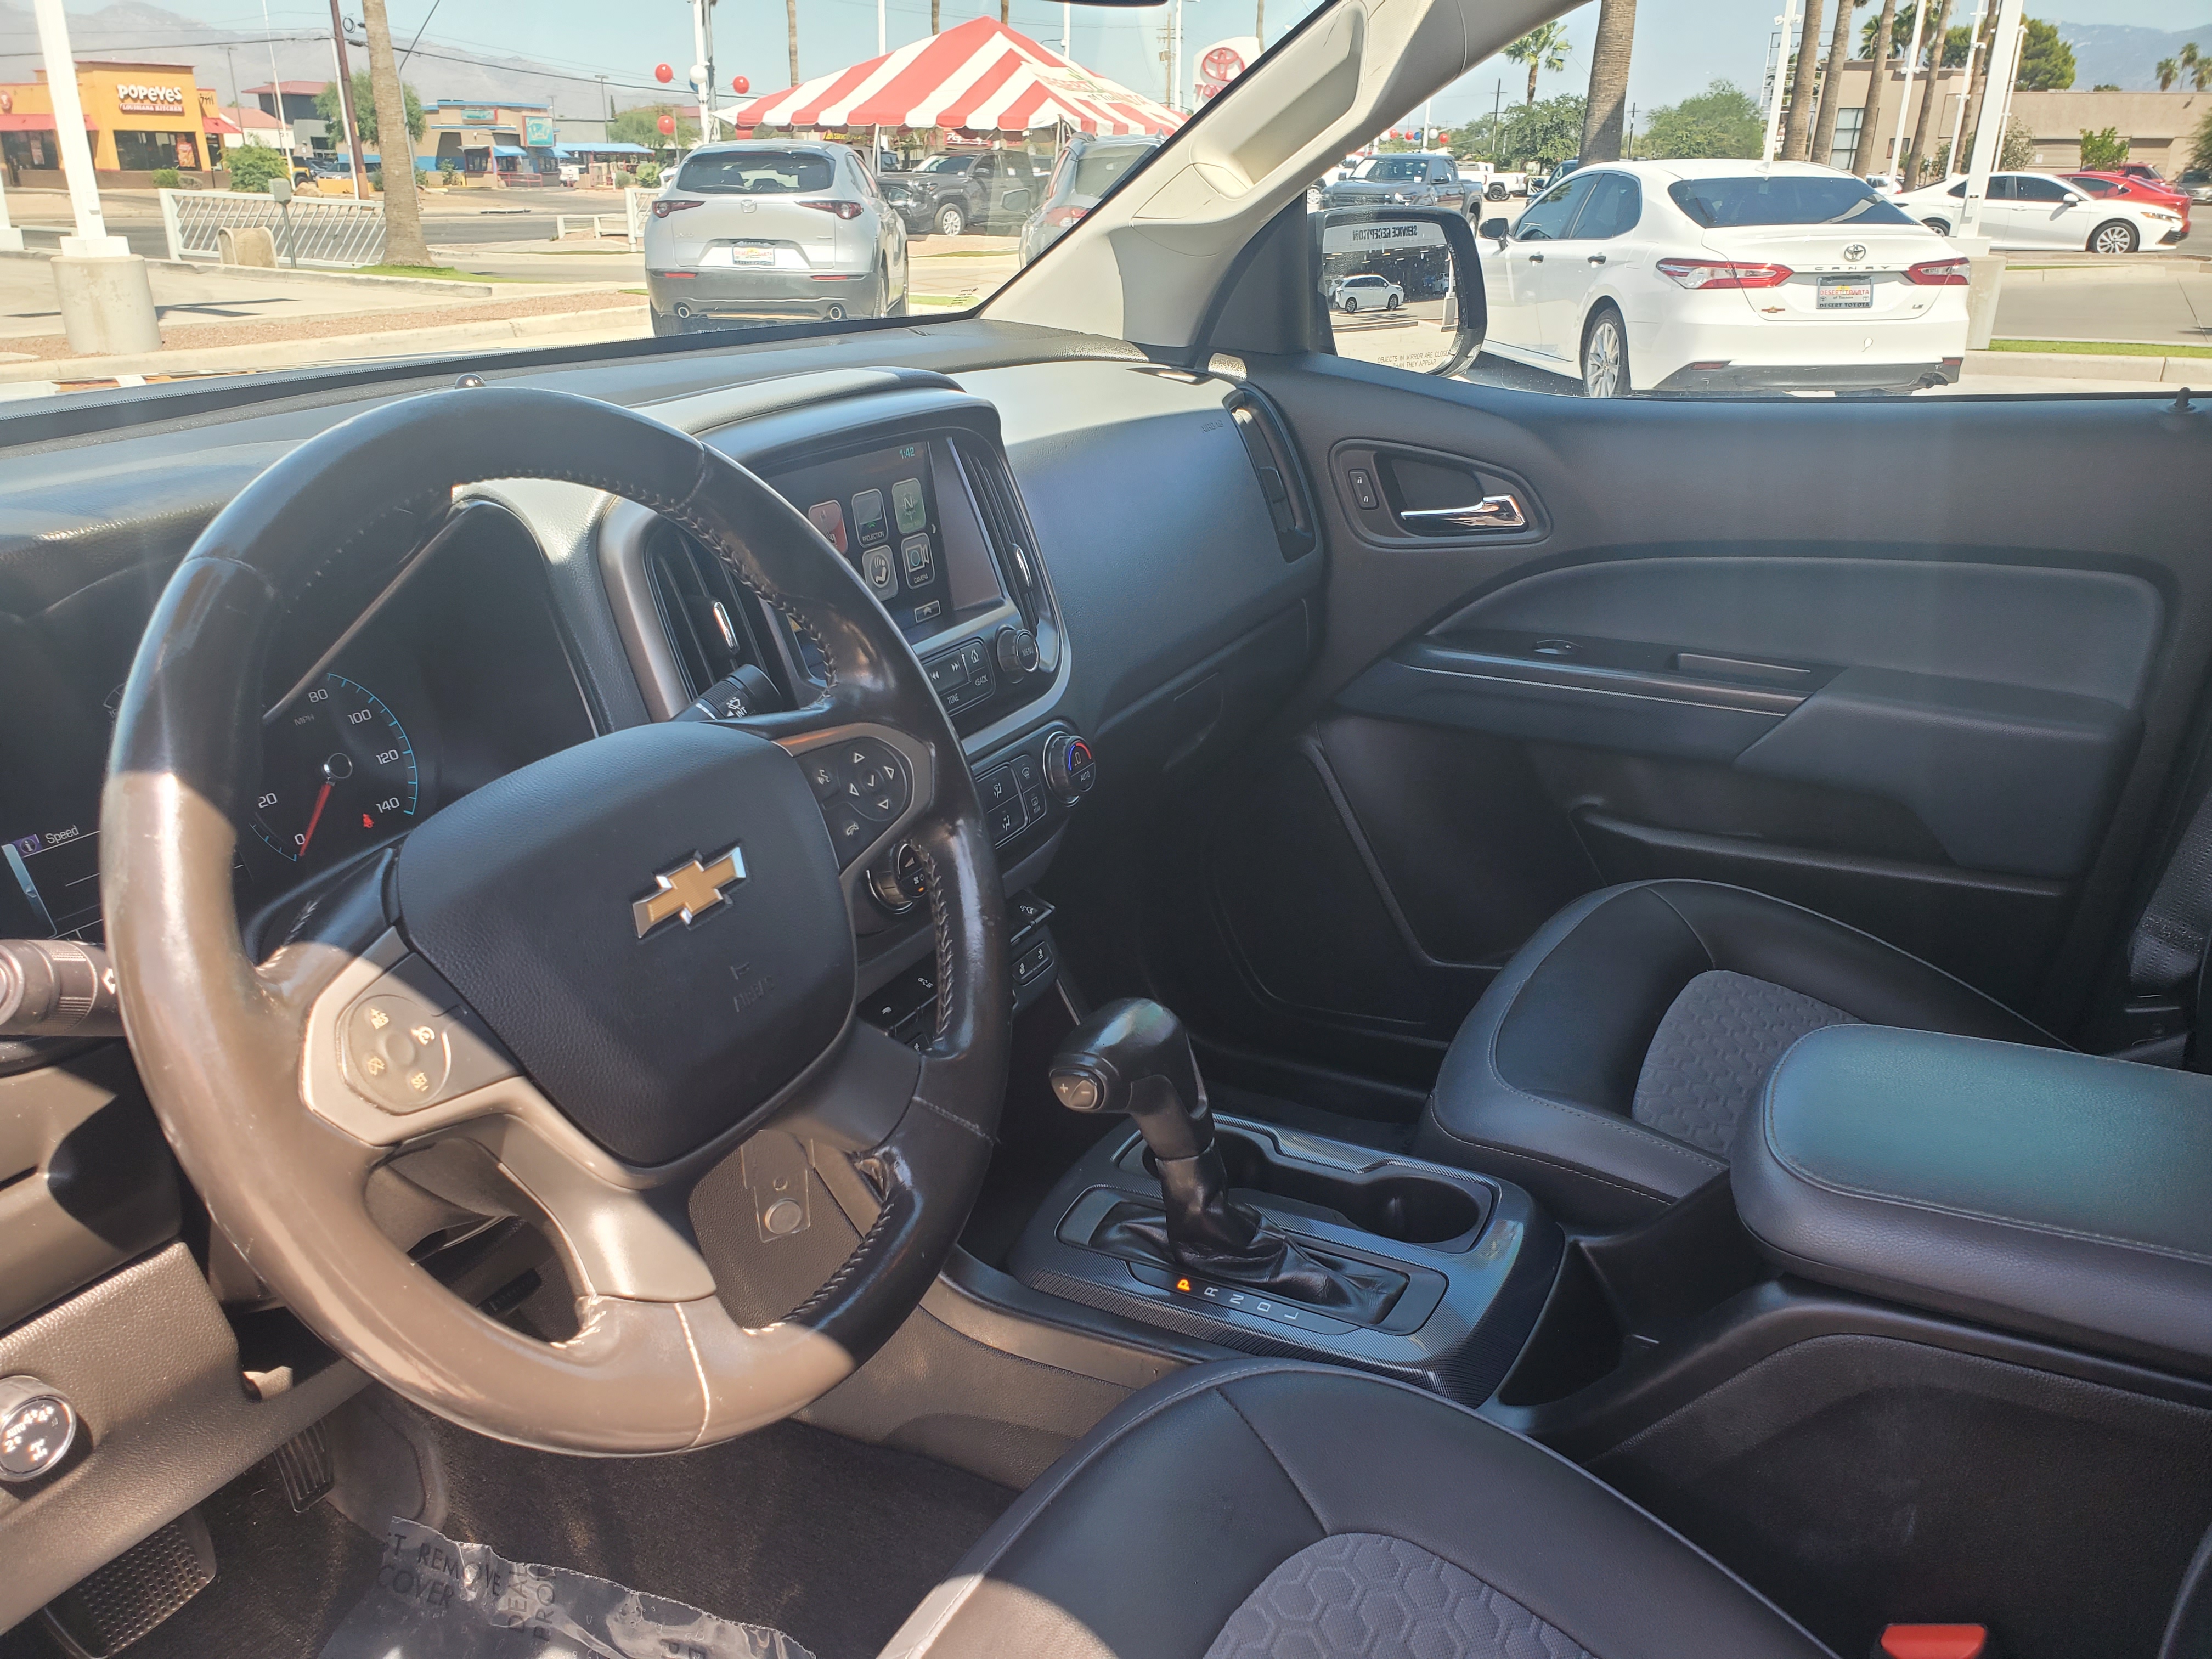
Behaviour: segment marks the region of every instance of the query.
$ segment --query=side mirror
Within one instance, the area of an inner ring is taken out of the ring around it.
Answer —
[[[1456,375],[1479,352],[1486,332],[1486,303],[1474,233],[1464,214],[1451,208],[1356,208],[1324,209],[1310,216],[1316,276],[1315,302],[1339,355],[1434,375]]]
[[[2062,199],[2063,204],[2067,205],[2079,204],[2086,198],[2078,192],[2069,191],[2063,193]]]
[[[1502,246],[1510,240],[1510,228],[1507,220],[1501,216],[1491,218],[1482,222],[1479,232],[1483,237],[1495,240]]]

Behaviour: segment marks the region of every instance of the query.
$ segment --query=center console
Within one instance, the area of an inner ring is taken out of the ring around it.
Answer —
[[[1472,1405],[1489,1396],[1518,1356],[1554,1283],[1565,1246],[1561,1231],[1518,1187],[1492,1178],[1254,1122],[1212,1116],[1182,1028],[1157,1004],[1128,1001],[1098,1011],[1061,1045],[1050,1079],[1062,1105],[1077,1111],[1127,1112],[1136,1130],[1107,1134],[1049,1193],[1011,1253],[1012,1274],[1030,1289],[1229,1349],[1342,1363],[1401,1377]]]

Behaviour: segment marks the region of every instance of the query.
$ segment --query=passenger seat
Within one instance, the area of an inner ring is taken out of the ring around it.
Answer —
[[[1463,1023],[1448,1052],[1419,1131],[1416,1152],[1438,1162],[1487,1171],[1517,1182],[1569,1224],[1613,1228],[1646,1220],[1726,1170],[1733,1135],[1772,1065],[1798,1037],[1826,1025],[1862,1022],[2046,1047],[2068,1045],[1939,969],[1850,927],[1783,901],[1722,884],[1663,879],[1616,885],[1584,896],[1555,915],[1506,965]]]

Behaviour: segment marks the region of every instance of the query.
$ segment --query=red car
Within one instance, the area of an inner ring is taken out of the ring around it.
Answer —
[[[2166,181],[2142,164],[2124,164],[2118,168],[2064,174],[2068,184],[2097,198],[2124,198],[2137,200],[2174,210],[2182,216],[2184,233],[2187,233],[2191,199],[2189,194]]]

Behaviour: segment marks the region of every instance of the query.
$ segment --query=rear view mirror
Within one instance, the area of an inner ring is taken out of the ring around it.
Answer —
[[[1486,307],[1474,234],[1464,216],[1451,209],[1364,208],[1327,209],[1310,216],[1318,275],[1316,299],[1339,355],[1430,374],[1455,375],[1480,349],[1486,329]]]

